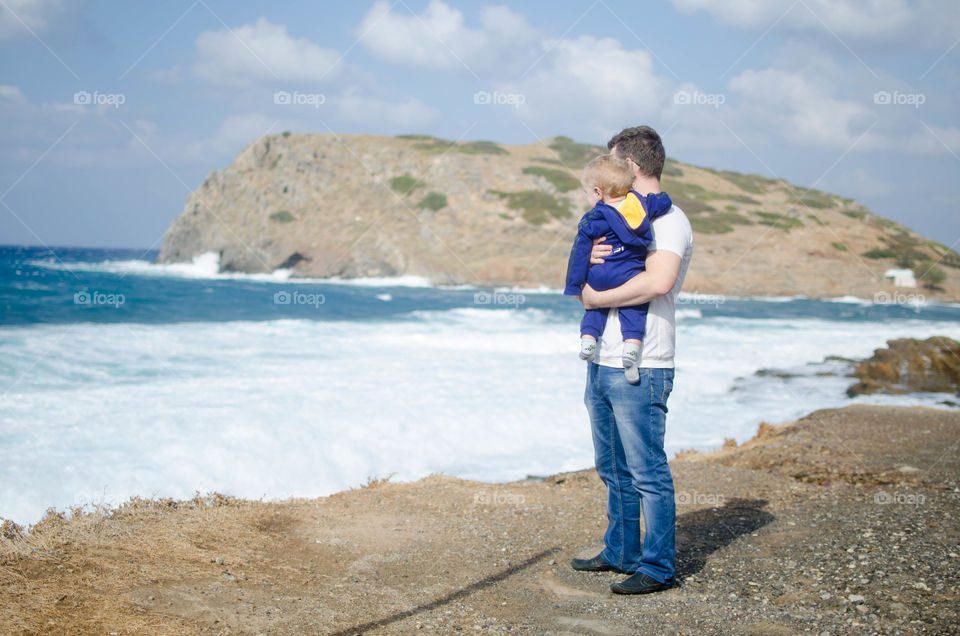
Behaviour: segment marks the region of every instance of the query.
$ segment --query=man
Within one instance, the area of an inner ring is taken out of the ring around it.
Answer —
[[[642,594],[667,589],[675,583],[675,514],[674,487],[664,448],[666,404],[673,385],[675,337],[675,304],[693,253],[693,234],[688,219],[677,206],[652,222],[653,239],[646,262],[646,270],[615,289],[599,292],[585,285],[581,299],[586,309],[610,307],[596,362],[588,363],[585,401],[591,421],[597,471],[608,490],[607,512],[608,520],[603,551],[592,559],[572,559],[572,568],[583,571],[615,571],[632,575],[610,587],[615,594]],[[607,143],[611,152],[627,160],[635,174],[633,189],[644,195],[661,192],[660,180],[666,155],[659,135],[648,126],[623,129]],[[642,304],[650,302],[640,365],[640,383],[628,384],[623,373],[622,342],[617,308]],[[593,248],[591,263],[600,263],[612,250],[598,241]],[[642,508],[644,528],[641,546],[640,512]]]

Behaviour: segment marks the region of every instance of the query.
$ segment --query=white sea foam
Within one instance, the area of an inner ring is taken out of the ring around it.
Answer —
[[[825,299],[826,302],[829,302],[843,304],[851,304],[868,305],[873,303],[874,301],[849,295]]]
[[[219,254],[212,252],[206,252],[193,258],[190,263],[156,263],[144,260],[107,260],[100,262],[85,262],[67,263],[54,259],[47,259],[27,261],[28,264],[59,270],[104,272],[120,274],[134,274],[140,276],[162,276],[195,279],[247,280],[276,283],[319,283],[353,285],[367,287],[432,287],[431,281],[425,277],[413,276],[345,278],[292,277],[292,269],[279,269],[266,273],[220,272]]]
[[[123,324],[41,325],[0,329],[0,373],[6,390],[0,396],[0,515],[22,522],[36,521],[48,506],[62,508],[87,503],[115,504],[132,495],[184,497],[213,490],[246,497],[320,496],[364,483],[369,478],[395,473],[398,480],[414,479],[435,472],[494,482],[592,466],[590,428],[582,401],[584,366],[577,358],[577,323],[537,309],[463,309],[417,312],[408,320],[349,322],[294,320],[163,325]],[[849,378],[817,375],[825,355],[865,357],[891,337],[960,336],[960,325],[954,322],[904,321],[886,323],[708,318],[679,321],[678,370],[670,406],[666,446],[671,455],[680,449],[717,447],[729,436],[741,441],[753,436],[759,421],[783,422],[820,408],[845,405]],[[860,402],[935,405],[942,395],[862,396]],[[800,377],[756,376],[760,368],[789,369]]]
[[[213,252],[207,252],[197,256],[189,263],[179,263],[161,264],[139,259],[125,260],[107,260],[99,262],[76,262],[68,263],[53,259],[25,261],[29,264],[50,269],[71,271],[104,272],[126,275],[130,274],[140,276],[163,276],[194,279],[244,279],[267,282],[284,282],[291,278],[291,269],[277,269],[270,273],[250,274],[235,272],[220,272],[219,255]]]
[[[368,287],[433,287],[431,280],[423,276],[403,275],[404,276],[343,278],[336,277],[330,278],[297,278],[298,281],[304,280],[308,281]]]
[[[700,309],[679,307],[675,311],[676,318],[679,322],[684,319],[697,319],[702,318],[702,312]]]

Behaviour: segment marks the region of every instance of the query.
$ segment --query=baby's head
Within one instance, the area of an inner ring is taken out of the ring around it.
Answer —
[[[589,162],[584,168],[581,179],[581,184],[588,196],[592,205],[601,200],[605,202],[623,198],[631,189],[634,179],[634,173],[626,160],[614,155],[607,154],[598,156]]]

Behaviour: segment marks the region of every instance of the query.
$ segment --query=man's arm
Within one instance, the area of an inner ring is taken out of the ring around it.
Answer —
[[[649,253],[646,260],[646,271],[640,273],[618,287],[600,292],[593,289],[588,285],[583,286],[582,301],[586,309],[632,306],[646,303],[669,292],[676,282],[682,263],[682,258],[678,254],[665,250],[657,250]]]

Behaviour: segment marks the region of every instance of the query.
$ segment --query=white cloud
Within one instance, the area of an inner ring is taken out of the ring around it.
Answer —
[[[940,154],[953,150],[953,127],[924,131],[915,109],[882,107],[872,101],[875,91],[914,91],[901,80],[879,67],[868,73],[854,54],[839,60],[825,50],[821,36],[871,44],[901,42],[923,32],[927,44],[960,31],[960,12],[951,11],[950,0],[706,0],[672,0],[682,12],[708,11],[720,22],[763,33],[774,24],[796,35],[777,48],[771,68],[745,70],[724,85],[703,89],[691,83],[680,84],[658,70],[648,50],[627,48],[619,40],[598,37],[552,38],[530,26],[524,17],[502,6],[482,9],[475,24],[469,24],[464,13],[442,0],[434,0],[417,16],[379,0],[363,18],[356,32],[363,45],[375,55],[394,64],[442,72],[482,74],[482,83],[462,98],[470,115],[509,118],[540,137],[563,131],[585,138],[603,138],[621,127],[641,123],[659,124],[685,147],[758,149],[806,148],[839,152],[900,149],[906,152]],[[719,107],[673,103],[678,89],[725,100]],[[473,104],[474,90],[500,96],[489,104]],[[928,94],[930,103],[948,100]]]
[[[147,73],[147,79],[153,82],[161,84],[176,84],[181,81],[182,73],[182,69],[177,66],[166,69],[156,69],[152,70]]]
[[[438,0],[432,0],[421,16],[404,15],[392,12],[390,3],[380,0],[365,15],[357,29],[361,43],[377,56],[394,63],[437,69],[449,69],[464,64],[463,58],[472,59],[483,45],[483,35],[478,31],[465,28],[462,13]]]
[[[67,3],[62,0],[4,0],[0,7],[0,39],[6,38],[29,33],[26,27],[38,34],[48,29],[54,22],[58,21],[67,8]]]
[[[21,103],[25,102],[26,100],[18,86],[4,85],[0,85],[0,98],[9,101]]]
[[[265,134],[274,134],[287,129],[306,129],[300,122],[259,114],[229,115],[211,134],[199,136],[188,131],[165,131],[156,122],[134,118],[127,110],[75,104],[71,102],[35,103],[26,98],[17,86],[0,85],[0,119],[9,125],[0,128],[0,143],[8,150],[7,155],[28,164],[45,155],[44,162],[74,167],[107,166],[112,168],[137,163],[156,165],[158,156],[176,172],[183,163],[194,163],[209,167],[225,165],[248,143]],[[118,117],[129,125],[133,133],[117,121]]]
[[[609,38],[597,39],[586,35],[573,39],[545,40],[543,56],[521,80],[504,83],[498,87],[504,92],[522,95],[525,102],[514,111],[519,117],[539,123],[545,130],[566,130],[575,121],[589,122],[590,134],[605,137],[625,126],[647,123],[660,115],[673,93],[670,82],[655,73],[651,56],[647,51],[625,49],[619,41]],[[510,107],[498,106],[510,113]]]
[[[94,158],[112,162],[141,162],[148,165],[157,163],[157,156],[178,175],[184,175],[198,166],[207,170],[228,165],[250,143],[265,135],[276,134],[286,130],[303,130],[307,128],[302,121],[291,119],[280,119],[263,114],[251,112],[227,116],[210,134],[198,136],[182,130],[173,131],[165,130],[156,122],[149,120],[136,120],[130,124],[133,135],[125,129],[121,129],[122,134],[111,147],[105,148]]]
[[[929,125],[906,136],[902,146],[903,151],[920,154],[935,154],[950,153],[955,157],[960,156],[960,128]]]
[[[840,175],[838,179],[831,179],[829,183],[834,190],[856,198],[880,197],[890,194],[894,191],[892,183],[887,179],[875,176],[862,168],[857,168]]]
[[[764,32],[775,25],[796,32],[816,32],[831,37],[850,38],[856,41],[880,43],[907,42],[913,45],[938,47],[949,45],[960,36],[960,17],[955,0],[920,0],[916,2],[905,0],[672,0],[675,7],[685,14],[703,10],[720,23],[752,31]]]
[[[751,124],[759,134],[773,134],[799,146],[845,150],[851,147],[876,118],[862,103],[839,99],[801,74],[777,69],[768,69],[761,71],[749,70],[732,79],[729,85],[730,90],[740,96],[741,119]]]
[[[846,153],[894,152],[918,155],[960,154],[960,129],[924,121],[933,114],[908,104],[874,102],[876,86],[905,100],[913,94],[896,92],[899,85],[888,86],[892,78],[882,77],[872,86],[866,82],[843,82],[844,74],[834,69],[823,74],[771,68],[745,71],[730,81],[719,107],[691,104],[675,105],[665,111],[665,119],[673,123],[670,138],[686,152],[711,149],[747,149],[763,161],[773,164],[785,148],[827,150],[839,157]],[[703,93],[694,85],[685,84],[680,87],[686,94]]]
[[[260,17],[255,24],[245,25],[231,30],[205,31],[196,39],[197,59],[193,70],[197,78],[221,85],[240,87],[263,83],[275,84],[280,82],[297,83],[315,82],[332,79],[336,75],[342,64],[340,55],[336,50],[319,47],[305,38],[293,38],[287,32],[287,26],[271,24],[266,18]]]
[[[517,61],[517,57],[529,57],[537,33],[522,16],[505,7],[484,7],[480,14],[480,28],[472,29],[465,26],[463,13],[440,0],[432,0],[420,15],[413,15],[393,11],[391,5],[384,0],[380,0],[371,7],[355,31],[360,42],[373,54],[392,63],[436,70],[460,70],[474,74],[486,69],[503,67]]]
[[[292,120],[282,120],[257,113],[229,115],[219,126],[211,137],[194,141],[184,146],[183,159],[198,161],[211,166],[232,160],[246,145],[267,134],[277,134],[281,131],[300,128],[300,123]]]
[[[339,118],[347,122],[367,124],[373,126],[387,125],[405,127],[422,126],[438,118],[440,114],[437,110],[412,97],[408,97],[398,102],[391,102],[374,97],[361,95],[351,89],[343,94],[332,98]]]
[[[476,25],[467,26],[464,13],[441,0],[434,0],[418,15],[401,12],[384,0],[378,0],[364,17],[355,31],[361,43],[374,55],[396,65],[476,76],[481,82],[461,98],[467,109],[485,108],[504,117],[518,117],[527,125],[543,131],[543,137],[572,129],[572,122],[578,122],[582,133],[605,138],[622,127],[648,121],[657,115],[672,93],[669,82],[654,71],[651,55],[647,51],[627,49],[616,39],[585,36],[574,38],[552,38],[530,26],[525,17],[506,7],[489,6],[480,10]],[[505,95],[509,103],[474,104],[474,91]],[[518,99],[522,104],[515,108]]]

